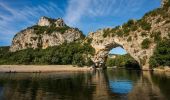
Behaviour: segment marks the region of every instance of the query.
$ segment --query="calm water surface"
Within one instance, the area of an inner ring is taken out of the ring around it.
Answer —
[[[118,70],[97,71],[95,72],[69,72],[47,73],[31,73],[33,74],[27,73],[0,73],[0,100],[170,100],[170,73],[152,73],[120,69]]]

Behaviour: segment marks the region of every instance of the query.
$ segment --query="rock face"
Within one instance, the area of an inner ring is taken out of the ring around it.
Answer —
[[[36,49],[37,48],[42,48],[44,49],[51,46],[56,46],[61,44],[65,42],[69,43],[77,40],[83,38],[83,35],[81,31],[80,31],[76,28],[72,28],[67,26],[61,18],[56,19],[52,19],[45,17],[41,17],[37,25],[30,27],[21,31],[14,36],[11,47],[10,46],[10,51],[13,52],[25,49],[32,48]]]
[[[46,17],[44,17],[44,16],[40,18],[38,22],[38,25],[41,26],[50,26],[55,25],[55,27],[64,27],[68,26],[65,24],[63,19],[62,18],[54,19],[53,19]]]
[[[161,5],[161,7],[163,7],[170,1],[168,0],[162,0]]]
[[[41,17],[38,22],[38,25],[41,26],[50,26],[50,22],[48,18],[44,17]]]
[[[96,52],[94,57],[91,59],[96,63],[97,67],[100,64],[104,64],[108,56],[109,51],[113,48],[120,46],[126,50],[139,64],[143,70],[148,70],[150,69],[149,64],[149,58],[152,56],[158,40],[165,38],[169,39],[170,37],[168,37],[168,32],[170,35],[170,8],[168,7],[162,7],[164,8],[159,8],[153,11],[148,13],[140,20],[134,21],[136,20],[131,20],[125,24],[119,27],[111,28],[109,28],[90,33],[88,36],[92,41],[91,44],[95,49]]]

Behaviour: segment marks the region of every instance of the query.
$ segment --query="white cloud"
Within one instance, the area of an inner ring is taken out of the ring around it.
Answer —
[[[21,22],[31,25],[31,24],[35,24],[35,21],[31,19],[37,19],[41,16],[47,15],[54,14],[57,16],[58,12],[59,14],[63,12],[57,5],[50,2],[50,3],[42,5],[34,6],[36,7],[28,6],[23,7],[25,8],[20,9],[16,9],[11,7],[6,4],[0,2],[1,9],[5,10],[6,11],[12,15],[6,15],[2,13],[0,13],[0,18],[2,19],[0,23],[0,31],[4,33],[5,34],[15,34],[15,30],[14,29],[14,33],[9,33],[8,28],[15,28],[16,27],[12,25],[17,25],[17,23]],[[11,29],[12,32],[13,29]]]
[[[67,7],[65,18],[64,18],[67,24],[69,25],[73,25],[79,21],[86,11],[87,9],[90,5],[90,0],[69,0],[68,5],[68,9]]]
[[[129,13],[137,11],[140,7],[141,3],[140,4],[141,0],[69,0],[68,4],[68,8],[67,8],[65,17],[63,18],[65,19],[67,24],[72,25],[74,25],[73,26],[77,24],[81,21],[82,17],[94,17],[111,16],[122,16],[128,13],[129,15]]]

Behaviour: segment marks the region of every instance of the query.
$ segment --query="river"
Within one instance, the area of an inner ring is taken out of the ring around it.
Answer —
[[[170,100],[170,73],[165,73],[145,72],[133,70],[117,69],[115,70],[109,69],[105,71],[81,72],[67,72],[45,73],[0,73],[0,100]]]

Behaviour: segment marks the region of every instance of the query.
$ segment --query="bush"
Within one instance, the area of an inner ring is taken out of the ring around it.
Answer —
[[[110,32],[110,30],[108,29],[104,29],[103,32],[103,36],[104,38],[108,36]]]
[[[149,31],[151,28],[151,24],[146,22],[147,21],[142,20],[140,23],[142,29],[145,30]]]
[[[170,39],[170,33],[169,31],[168,36]]]
[[[160,31],[158,32],[154,32],[151,34],[151,38],[154,38],[154,42],[158,42],[161,41],[161,32]]]
[[[124,34],[122,35],[127,36],[128,36],[130,31],[130,29],[129,28],[125,28],[124,30],[123,28],[123,32]]]
[[[110,58],[108,58],[106,62],[106,66],[111,67],[115,66],[116,65],[115,62],[117,60]]]
[[[142,32],[141,35],[143,37],[147,36],[147,33],[146,32]]]
[[[166,66],[170,66],[170,40],[168,39],[163,39],[165,40],[161,40],[157,45],[153,55],[150,59],[149,63],[151,67]]]
[[[150,38],[147,38],[143,40],[141,44],[143,50],[144,49],[148,49],[151,43],[152,42],[148,39]]]
[[[137,25],[133,25],[131,28],[132,31],[136,31],[138,29]]]
[[[50,26],[43,26],[35,25],[31,27],[27,28],[28,29],[34,29],[35,34],[39,35],[40,34],[51,34],[51,33],[56,31],[61,33],[62,34],[67,30],[71,28],[67,26],[63,27],[57,27],[53,24]]]
[[[119,37],[123,37],[124,32],[122,30],[118,30],[116,33],[117,36]]]
[[[126,28],[133,26],[135,24],[134,20],[130,19],[132,20],[130,20],[126,23],[122,25],[124,26],[121,27]]]
[[[132,37],[130,35],[127,40],[127,42],[128,42],[132,41]]]

